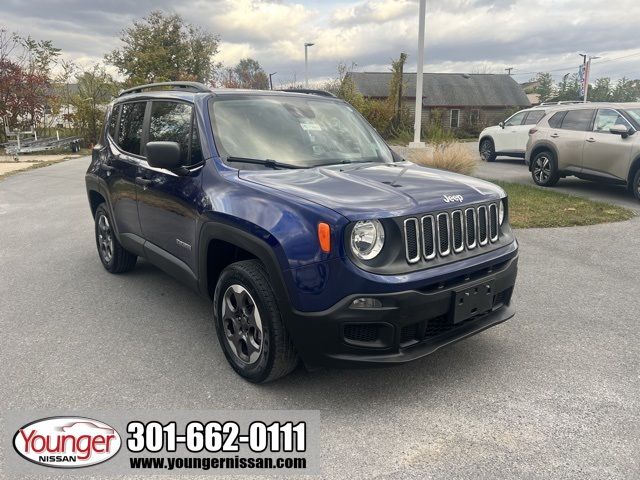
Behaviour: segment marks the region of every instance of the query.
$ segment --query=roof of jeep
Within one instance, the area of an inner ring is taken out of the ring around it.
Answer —
[[[293,92],[276,90],[231,89],[229,88],[213,88],[206,91],[197,92],[184,90],[156,90],[128,93],[124,93],[114,99],[114,103],[120,103],[136,99],[150,99],[159,98],[179,100],[192,101],[198,95],[218,97],[231,96],[256,96],[301,97],[308,98],[311,96],[315,99],[334,101],[339,99],[332,97],[310,93]]]

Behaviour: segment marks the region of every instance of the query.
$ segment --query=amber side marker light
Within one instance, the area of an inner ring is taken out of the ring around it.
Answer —
[[[318,237],[321,249],[325,253],[329,253],[331,249],[331,231],[330,227],[327,223],[321,222],[318,225]]]

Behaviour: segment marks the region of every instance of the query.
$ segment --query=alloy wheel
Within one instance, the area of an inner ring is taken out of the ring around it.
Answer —
[[[113,257],[114,247],[113,231],[106,215],[101,214],[98,220],[98,243],[101,256],[105,263],[109,263]]]
[[[238,359],[247,364],[255,363],[259,359],[263,345],[263,330],[261,317],[255,301],[249,292],[242,285],[234,284],[227,288],[222,298],[222,322],[226,339],[231,349]]]
[[[538,182],[542,184],[547,183],[551,175],[551,163],[548,157],[543,155],[538,157],[535,162],[534,167],[533,173]]]
[[[489,157],[490,159],[492,155],[493,154],[491,142],[487,140],[486,140],[482,142],[480,151],[481,157],[484,161],[488,161]]]

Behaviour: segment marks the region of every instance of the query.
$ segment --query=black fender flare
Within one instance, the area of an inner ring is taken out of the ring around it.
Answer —
[[[533,165],[533,159],[535,155],[536,150],[543,148],[550,150],[554,155],[557,163],[558,158],[558,154],[557,149],[553,143],[547,140],[541,140],[535,144],[531,148],[531,155],[529,158],[529,171],[532,171]]]
[[[286,313],[291,311],[291,305],[282,269],[274,251],[264,239],[250,233],[245,230],[221,221],[208,221],[201,226],[198,245],[198,288],[201,295],[210,298],[210,292],[214,286],[208,285],[208,250],[211,240],[221,240],[241,248],[254,256],[263,263],[268,275],[282,315],[288,317]]]
[[[91,202],[90,193],[94,191],[100,194],[105,199],[111,218],[115,218],[108,187],[105,181],[99,177],[88,173],[85,177],[86,190],[90,208],[91,208]],[[118,240],[120,241],[119,231],[117,229],[117,222],[112,222],[114,231]]]

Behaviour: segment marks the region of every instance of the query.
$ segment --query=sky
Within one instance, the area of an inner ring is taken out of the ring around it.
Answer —
[[[156,10],[179,13],[188,21],[220,35],[221,43],[217,60],[232,66],[241,58],[251,57],[259,61],[267,73],[274,73],[274,85],[282,85],[304,79],[304,42],[316,43],[309,50],[309,75],[312,83],[335,77],[338,63],[355,64],[356,71],[388,71],[391,60],[406,52],[408,56],[406,71],[416,71],[418,24],[418,0],[324,1],[210,0],[102,0],[1,0],[0,5],[0,27],[39,39],[49,39],[64,52],[64,58],[86,66],[102,60],[105,53],[119,46],[119,33],[134,20]],[[640,0],[618,0],[610,3],[598,0],[427,0],[425,72],[505,73],[506,67],[513,67],[514,78],[520,82],[527,81],[539,71],[551,71],[557,81],[567,73],[575,73],[581,60],[577,53],[585,52],[602,58],[593,60],[592,79],[602,76],[640,78]]]

